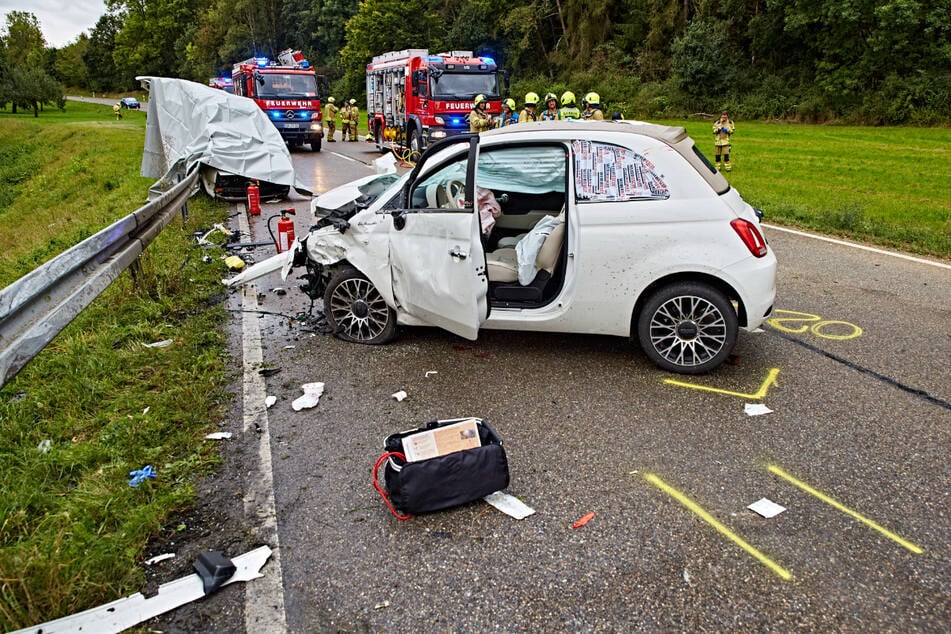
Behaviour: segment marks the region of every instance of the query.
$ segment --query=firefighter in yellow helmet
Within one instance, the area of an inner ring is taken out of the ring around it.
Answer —
[[[122,118],[121,107],[120,103],[117,102],[113,107],[113,111],[117,120],[121,119]]]
[[[485,95],[480,94],[475,97],[473,107],[469,114],[470,132],[477,133],[489,130],[493,127],[494,123],[493,117],[486,110],[488,104]]]
[[[502,114],[497,119],[496,127],[502,127],[518,123],[519,119],[519,115],[515,110],[516,106],[515,99],[507,98],[502,101]]]
[[[327,134],[328,142],[335,142],[334,136],[336,127],[336,118],[340,109],[336,106],[334,97],[330,96],[327,100],[327,104],[324,106],[323,113],[323,120],[327,127]]]
[[[730,154],[732,146],[731,140],[731,136],[735,131],[734,122],[730,119],[727,111],[723,111],[720,117],[713,125],[713,131],[715,142],[715,154],[716,168],[723,169],[728,172],[732,169],[730,161]],[[721,167],[721,155],[724,160]]]
[[[557,97],[554,93],[548,92],[545,97],[545,108],[540,115],[540,120],[559,120],[561,117],[558,108],[558,101]]]
[[[604,118],[600,102],[600,96],[594,92],[588,92],[583,99],[583,105],[582,118],[586,120],[603,120]]]
[[[525,96],[525,104],[518,116],[518,122],[523,123],[535,121],[539,120],[539,114],[537,111],[537,106],[540,99],[536,92],[528,92]]]
[[[349,117],[349,121],[350,141],[354,142],[357,141],[357,128],[359,120],[359,110],[356,99],[351,98],[349,101],[350,108]]]
[[[581,111],[577,108],[576,99],[574,93],[570,91],[565,91],[561,97],[561,108],[559,111],[559,118],[563,120],[575,120],[581,118]]]

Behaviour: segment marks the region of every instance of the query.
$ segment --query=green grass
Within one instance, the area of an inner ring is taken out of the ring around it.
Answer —
[[[141,589],[144,577],[140,563],[144,546],[172,512],[193,504],[195,479],[216,465],[215,447],[202,439],[224,417],[226,360],[220,278],[227,273],[217,257],[205,264],[190,234],[223,219],[227,211],[205,199],[193,199],[187,224],[178,216],[145,252],[136,278],[124,273],[0,392],[0,630],[7,631],[83,610]],[[150,182],[138,175],[144,135],[144,113],[129,113],[118,123],[108,107],[69,103],[66,113],[44,113],[39,119],[0,113],[0,241],[0,287],[9,283],[45,260],[142,205]],[[155,468],[159,477],[133,489],[128,485],[129,472],[148,464]],[[173,338],[169,348],[145,348],[143,344]],[[47,453],[37,448],[49,440]]]
[[[737,132],[733,137],[733,171],[725,175],[749,203],[764,210],[766,222],[803,228],[898,249],[945,258],[951,257],[951,128],[889,128],[822,126],[737,121]],[[700,149],[713,161],[712,121],[664,121],[685,127]]]

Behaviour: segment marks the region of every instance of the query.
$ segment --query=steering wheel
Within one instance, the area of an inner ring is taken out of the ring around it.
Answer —
[[[443,187],[443,191],[447,200],[447,207],[457,209],[465,207],[465,184],[461,181],[457,179],[449,180]]]

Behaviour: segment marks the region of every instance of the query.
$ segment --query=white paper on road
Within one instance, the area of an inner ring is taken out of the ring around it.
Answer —
[[[304,384],[301,387],[304,393],[303,395],[292,402],[292,408],[297,411],[314,407],[319,403],[319,399],[324,390],[324,382],[313,382]]]
[[[747,403],[744,407],[744,412],[749,416],[755,416],[767,414],[774,411],[763,404],[751,404]]]
[[[498,491],[482,498],[488,503],[502,512],[516,519],[520,520],[537,512],[517,498],[501,491]]]
[[[771,518],[785,511],[786,508],[766,498],[763,498],[747,506],[748,509],[751,510],[765,518]]]
[[[141,76],[136,78],[149,89],[146,132],[141,171],[142,175],[159,180],[150,190],[150,198],[155,197],[172,185],[181,177],[192,172],[200,163],[227,173],[293,187],[304,193],[308,188],[297,180],[289,150],[277,129],[253,100],[197,83],[180,79]]]

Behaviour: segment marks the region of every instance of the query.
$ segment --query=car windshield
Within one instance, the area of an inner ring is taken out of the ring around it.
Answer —
[[[316,79],[313,75],[305,74],[281,73],[257,73],[258,92],[261,97],[316,97],[317,93]]]
[[[489,99],[498,98],[500,94],[498,77],[495,72],[482,74],[478,73],[455,73],[445,72],[436,77],[432,78],[431,98],[435,100],[472,99],[479,94],[483,94]]]

